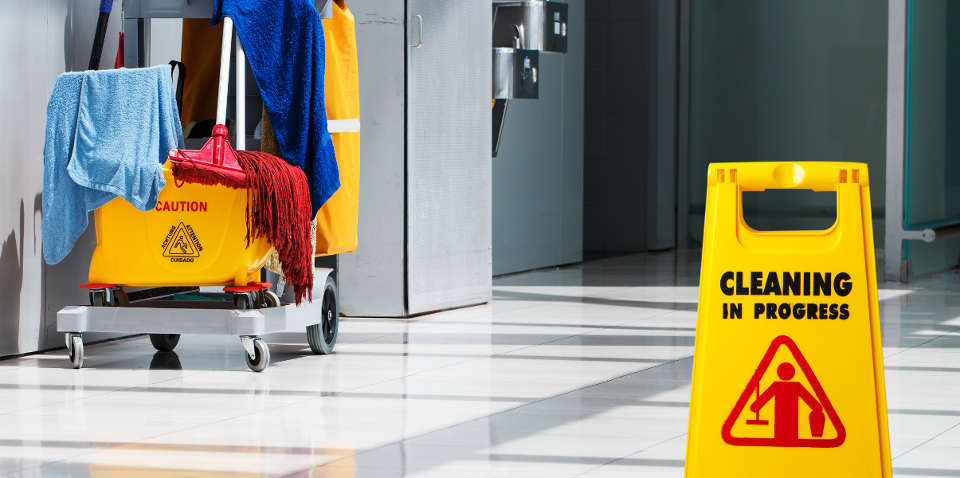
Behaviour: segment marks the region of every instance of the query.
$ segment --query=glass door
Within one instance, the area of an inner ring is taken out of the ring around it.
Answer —
[[[947,0],[907,0],[906,41],[904,160],[904,228],[908,230],[936,229],[960,225],[960,3]],[[944,238],[939,232],[937,240],[931,243],[919,241],[904,241],[904,254],[913,275],[940,270],[956,265],[960,251],[960,238]]]

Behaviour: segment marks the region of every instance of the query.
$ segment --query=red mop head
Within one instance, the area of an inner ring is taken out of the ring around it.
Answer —
[[[280,158],[264,152],[236,151],[236,156],[249,181],[247,212],[248,229],[247,242],[258,236],[266,236],[276,249],[286,281],[294,287],[296,303],[299,305],[304,297],[313,302],[310,293],[313,287],[313,245],[310,239],[311,207],[308,183],[303,171]]]
[[[233,188],[244,188],[248,187],[246,174],[238,162],[236,153],[227,139],[227,131],[226,126],[219,124],[214,127],[211,137],[200,150],[172,149],[167,156],[173,162],[173,174],[176,179],[183,182],[213,185],[218,184]]]

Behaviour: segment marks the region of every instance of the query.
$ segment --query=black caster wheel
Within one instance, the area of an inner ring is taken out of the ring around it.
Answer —
[[[159,351],[154,354],[149,367],[152,370],[183,370],[178,355],[174,352],[159,352]]]
[[[252,305],[249,295],[245,293],[237,293],[233,295],[233,299],[234,305],[236,309],[245,310],[250,309]]]
[[[91,306],[102,307],[108,305],[108,294],[107,290],[102,289],[100,290],[91,290],[89,293],[90,302]]]
[[[74,369],[79,369],[83,366],[84,360],[84,345],[80,334],[68,333],[66,336],[66,342],[69,359]]]
[[[150,334],[150,340],[155,349],[160,352],[170,352],[174,350],[178,343],[180,338],[180,334]]]
[[[337,339],[339,324],[339,320],[338,297],[336,283],[333,277],[328,276],[325,283],[321,307],[321,320],[319,324],[312,325],[307,327],[307,337],[310,348],[313,353],[323,355],[332,353]]]
[[[244,350],[245,361],[248,367],[251,370],[255,372],[261,372],[265,370],[269,364],[270,360],[270,355],[268,346],[260,337],[251,339],[254,352],[252,356],[247,350]]]
[[[90,305],[100,307],[107,306],[125,306],[129,305],[129,299],[125,291],[118,287],[111,289],[97,289],[89,291]]]

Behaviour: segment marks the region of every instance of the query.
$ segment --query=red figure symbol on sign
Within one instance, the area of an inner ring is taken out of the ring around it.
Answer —
[[[793,340],[786,336],[778,336],[771,344],[723,427],[722,434],[724,441],[730,445],[743,446],[807,447],[827,448],[839,446],[845,439],[845,429],[814,373]],[[773,437],[734,436],[733,428],[751,397],[755,397],[749,409],[754,413],[756,418],[746,420],[747,426],[768,425],[769,421],[760,419],[760,411],[770,400],[774,401]],[[799,380],[794,380],[796,373],[795,366],[785,360],[779,364],[776,372],[779,380],[772,383],[760,394],[760,382],[781,346],[786,347],[801,370],[813,393]],[[810,410],[808,418],[811,438],[800,438],[800,404],[801,400]],[[832,438],[823,438],[827,417],[838,435]]]
[[[795,369],[789,362],[782,362],[777,369],[777,374],[781,381],[774,382],[767,389],[749,408],[756,413],[769,401],[773,398],[775,407],[774,428],[774,436],[776,441],[794,441],[799,439],[799,399],[803,400],[811,410],[810,420],[813,437],[822,437],[823,431],[824,417],[821,406],[814,396],[808,392],[802,384],[791,380],[795,374]]]

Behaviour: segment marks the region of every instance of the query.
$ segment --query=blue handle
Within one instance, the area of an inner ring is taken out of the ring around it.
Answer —
[[[113,0],[101,0],[100,3],[100,7],[99,11],[102,13],[106,13],[108,14],[111,12],[113,4]]]

